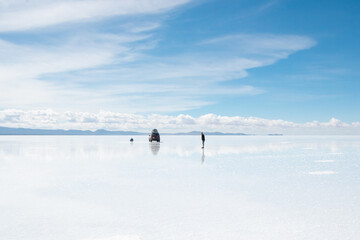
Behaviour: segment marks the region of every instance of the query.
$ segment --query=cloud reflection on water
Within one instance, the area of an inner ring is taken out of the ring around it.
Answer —
[[[149,143],[145,139],[138,138],[135,143],[128,144],[127,137],[116,136],[104,138],[87,136],[83,137],[75,136],[70,137],[66,136],[60,136],[59,139],[69,139],[60,145],[51,140],[45,145],[40,141],[34,141],[30,138],[40,139],[51,139],[51,137],[29,137],[16,142],[21,137],[11,136],[6,144],[0,144],[0,155],[3,159],[21,155],[30,158],[38,158],[50,160],[54,157],[54,152],[62,154],[65,158],[70,155],[82,156],[86,156],[90,153],[94,156],[101,158],[121,156],[132,157],[146,154],[147,150],[144,144],[148,144],[152,154],[157,155],[160,150],[160,144],[162,154],[167,155],[175,155],[183,157],[201,154],[203,153],[199,151],[201,142],[197,141],[197,137],[171,136],[163,136],[163,143]],[[206,153],[207,157],[227,155],[254,154],[279,153],[289,151],[297,151],[304,154],[309,154],[316,151],[321,151],[325,154],[340,155],[339,150],[344,147],[349,148],[356,148],[360,147],[360,142],[340,142],[319,141],[316,138],[313,142],[303,141],[296,138],[291,138],[284,142],[282,138],[276,137],[232,137],[228,138],[212,136],[207,139]]]

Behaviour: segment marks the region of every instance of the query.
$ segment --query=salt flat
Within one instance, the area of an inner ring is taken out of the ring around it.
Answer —
[[[360,232],[360,136],[207,136],[204,148],[202,152],[200,136],[162,136],[162,143],[149,143],[146,136],[0,136],[0,239],[47,239],[113,240],[226,239],[293,239],[358,239]],[[134,143],[129,142],[130,137],[134,137]]]

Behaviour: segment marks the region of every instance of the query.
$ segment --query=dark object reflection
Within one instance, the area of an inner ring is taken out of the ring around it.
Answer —
[[[203,164],[205,160],[205,158],[204,149],[202,149],[201,163]]]
[[[160,143],[158,142],[150,142],[149,145],[151,150],[153,154],[153,155],[157,155],[160,149]]]

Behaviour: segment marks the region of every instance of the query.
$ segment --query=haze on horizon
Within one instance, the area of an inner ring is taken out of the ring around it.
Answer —
[[[184,132],[196,130],[255,133],[316,134],[360,134],[359,57],[359,15],[360,3],[356,1],[344,1],[244,0],[171,0],[107,0],[103,1],[83,0],[64,1],[54,0],[16,0],[12,1],[0,0],[0,126],[51,129],[68,129],[93,130],[97,129],[142,131],[156,127],[166,132]]]

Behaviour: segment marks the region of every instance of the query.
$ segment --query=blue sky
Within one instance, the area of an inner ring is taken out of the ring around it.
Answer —
[[[214,109],[219,113],[227,115],[238,114],[248,116],[258,116],[270,118],[284,118],[295,121],[326,120],[334,116],[347,121],[356,121],[360,117],[358,92],[360,88],[359,77],[359,58],[355,53],[360,52],[358,41],[360,19],[358,13],[360,2],[352,1],[211,1],[183,13],[186,17],[197,16],[187,25],[175,21],[176,25],[186,29],[186,35],[196,31],[196,39],[209,36],[226,35],[237,33],[258,34],[270,33],[275,34],[290,34],[311,37],[317,45],[303,51],[295,52],[286,59],[280,60],[269,66],[250,69],[248,77],[223,83],[232,86],[247,84],[263,89],[265,93],[254,96],[238,96],[222,97],[218,103],[200,110],[203,114]],[[195,29],[202,29],[198,33]]]
[[[52,125],[40,125],[35,127],[60,127],[62,122],[83,122],[82,128],[126,128],[125,125],[108,127],[102,119],[105,112],[145,117],[156,113],[164,118],[184,116],[198,120],[205,116],[210,116],[251,119],[279,120],[299,124],[304,124],[316,121],[331,124],[331,119],[339,119],[350,126],[358,125],[360,114],[359,52],[360,6],[359,1],[314,1],[276,0],[272,1],[228,0],[161,0],[117,1],[113,0],[97,1],[90,0],[74,1],[22,0],[8,1],[0,0],[0,99],[0,122],[6,126],[34,126],[31,119],[43,116],[47,123],[53,118]],[[76,119],[66,117],[70,111],[72,115],[86,114],[97,117]],[[100,125],[92,126],[84,124],[101,121]],[[227,128],[233,132],[238,129]]]

